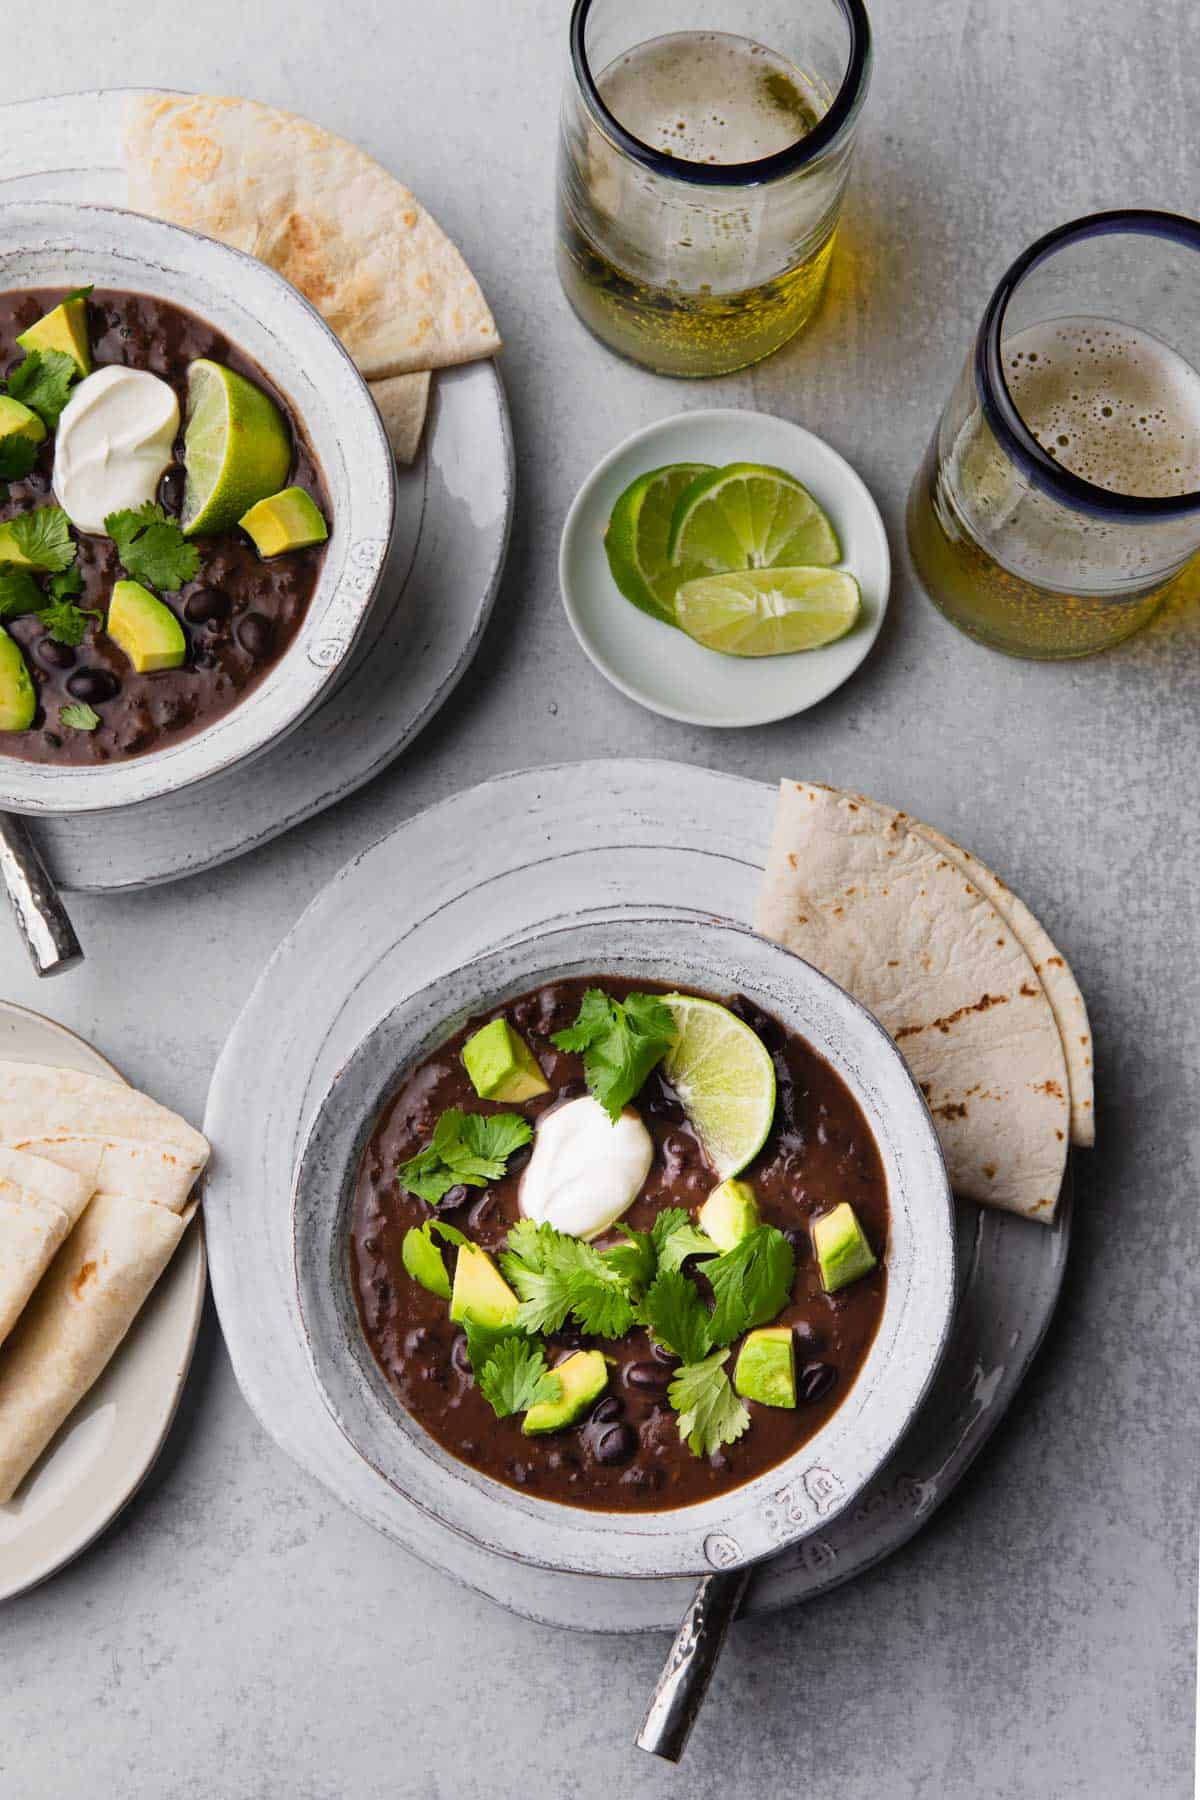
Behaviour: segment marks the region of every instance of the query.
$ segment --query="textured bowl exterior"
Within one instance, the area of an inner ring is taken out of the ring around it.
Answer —
[[[320,577],[302,627],[286,653],[247,698],[214,724],[159,750],[104,767],[73,769],[0,758],[0,808],[33,814],[87,812],[122,806],[169,794],[244,762],[276,743],[316,705],[344,669],[383,573],[392,537],[396,500],[394,462],[378,412],[358,371],[334,334],[297,290],[257,260],[197,234],[115,208],[42,201],[0,205],[0,290],[39,286],[108,285],[170,300],[195,312],[249,354],[288,399],[306,431],[329,488],[333,526]]]
[[[877,1472],[909,1424],[936,1370],[948,1333],[954,1302],[954,1233],[951,1195],[933,1123],[902,1058],[882,1028],[858,1003],[808,964],[740,926],[658,917],[608,924],[594,923],[547,931],[491,951],[402,1002],[361,1043],[321,1103],[299,1164],[293,1199],[293,1242],[298,1293],[311,1364],[326,1407],[357,1452],[407,1499],[487,1549],[545,1568],[587,1574],[645,1577],[699,1574],[768,1556],[835,1517]],[[359,1328],[349,1276],[349,1215],[358,1160],[382,1106],[411,1069],[471,1016],[546,981],[591,974],[658,980],[717,993],[740,991],[804,1036],[842,1076],[867,1115],[884,1163],[891,1214],[887,1298],[877,1337],[851,1392],[826,1426],[788,1460],[726,1495],[694,1506],[634,1515],[576,1509],[518,1493],[459,1462],[426,1434],[398,1402],[379,1370]]]

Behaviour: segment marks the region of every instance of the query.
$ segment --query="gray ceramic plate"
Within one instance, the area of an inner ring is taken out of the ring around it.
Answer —
[[[142,802],[180,790],[249,760],[287,735],[341,675],[364,623],[388,556],[395,515],[394,463],[381,420],[364,382],[333,332],[299,293],[262,263],[212,240],[130,212],[58,202],[23,202],[0,206],[0,288],[78,286],[89,282],[163,297],[191,309],[253,357],[295,408],[321,466],[331,501],[332,531],[315,592],[294,642],[262,681],[237,707],[206,728],[145,756],[89,768],[52,767],[10,758],[0,759],[0,808],[25,813],[91,812]]]
[[[208,869],[257,846],[334,803],[384,769],[447,701],[480,644],[501,580],[514,501],[514,465],[507,405],[496,359],[439,372],[434,382],[423,447],[414,465],[397,473],[397,523],[391,558],[350,665],[332,693],[250,769],[237,767],[196,787],[107,814],[102,835],[85,815],[44,816],[34,826],[37,843],[55,879],[64,887],[109,891],[136,889]],[[112,89],[18,102],[0,110],[0,201],[69,200],[122,207],[127,197],[120,122],[126,93]]]
[[[399,997],[509,939],[577,920],[665,914],[749,921],[761,879],[777,790],[769,785],[679,763],[628,758],[514,772],[459,794],[407,820],[349,862],[313,901],[264,970],[220,1056],[211,1087],[205,1130],[223,1150],[209,1177],[205,1206],[213,1289],[235,1372],[246,1399],[274,1440],[342,1502],[398,1546],[524,1616],[569,1629],[614,1632],[675,1630],[696,1589],[692,1578],[633,1581],[555,1573],[491,1554],[410,1504],[352,1448],[321,1400],[306,1351],[295,1283],[290,1199],[298,1157],[317,1109],[336,1073]],[[1071,1211],[1066,1194],[1053,1229],[969,1206],[957,1207],[959,1295],[951,1341],[929,1395],[895,1453],[851,1508],[754,1570],[743,1610],[766,1613],[826,1591],[892,1553],[933,1517],[1011,1405],[1055,1306],[1070,1241]]]
[[[295,1263],[301,1308],[316,1379],[333,1416],[362,1456],[414,1504],[489,1549],[547,1568],[610,1576],[658,1576],[705,1572],[766,1556],[811,1531],[813,1514],[830,1520],[854,1500],[894,1448],[921,1402],[944,1347],[955,1298],[952,1201],[935,1130],[903,1058],[882,1028],[856,1001],[808,964],[742,927],[680,916],[623,920],[618,928],[595,922],[533,935],[450,972],[394,1008],[358,1048],[325,1095],[300,1164],[294,1202]],[[865,1113],[883,1160],[891,1212],[884,1314],[865,1364],[847,1397],[824,1427],[794,1455],[750,1483],[699,1505],[631,1516],[551,1503],[498,1484],[447,1453],[399,1406],[359,1331],[349,1279],[349,1220],[359,1159],[382,1108],[403,1078],[470,1018],[546,982],[594,975],[649,979],[715,994],[739,991],[803,1036],[842,1076]]]

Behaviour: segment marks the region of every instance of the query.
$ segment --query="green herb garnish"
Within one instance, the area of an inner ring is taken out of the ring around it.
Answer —
[[[93,609],[82,610],[67,599],[39,609],[38,616],[50,638],[71,647],[78,647],[85,638],[87,618],[102,619],[102,613]]]
[[[636,1298],[644,1293],[653,1280],[658,1265],[653,1236],[622,1226],[625,1233],[624,1241],[601,1253],[604,1263],[616,1273]]]
[[[658,996],[632,993],[621,1003],[599,989],[586,990],[574,1025],[553,1035],[552,1042],[562,1051],[582,1053],[589,1090],[614,1122],[640,1089],[654,1067],[676,1041],[678,1033],[672,1011]]]
[[[536,1340],[510,1333],[494,1344],[481,1369],[477,1369],[472,1358],[477,1385],[499,1419],[544,1402],[557,1402],[562,1396],[561,1378],[547,1367],[542,1344]]]
[[[39,415],[49,431],[54,429],[67,402],[71,385],[80,372],[73,356],[60,351],[35,349],[30,351],[9,377],[7,383],[7,392]]]
[[[440,1115],[430,1144],[397,1168],[396,1176],[403,1187],[431,1205],[437,1205],[454,1186],[483,1187],[504,1175],[508,1158],[532,1137],[532,1127],[520,1114],[506,1113],[486,1116],[452,1108]]]
[[[64,572],[75,559],[78,548],[71,536],[69,518],[61,507],[51,505],[36,508],[5,521],[0,528],[0,560],[3,560],[3,545],[12,544],[30,567],[49,572]]]
[[[731,1249],[708,1263],[704,1272],[713,1289],[712,1339],[715,1344],[728,1344],[742,1334],[775,1318],[789,1300],[794,1277],[794,1251],[782,1233],[770,1225],[759,1225]]]
[[[696,1226],[690,1216],[683,1208],[664,1208],[653,1221],[652,1235],[659,1270],[679,1269],[688,1256],[696,1254],[714,1256],[719,1255],[718,1248],[707,1235]]]
[[[98,728],[101,723],[100,715],[87,703],[79,702],[66,705],[60,709],[59,718],[60,724],[68,729],[92,731]]]
[[[707,1356],[713,1345],[710,1315],[698,1290],[692,1281],[679,1270],[663,1270],[657,1275],[642,1304],[641,1317],[659,1344],[686,1363],[697,1363]]]
[[[122,565],[131,578],[160,591],[176,591],[200,571],[199,549],[185,538],[179,526],[156,503],[148,502],[138,509],[127,509],[108,515],[105,520],[105,530],[116,544]]]
[[[0,619],[7,619],[38,611],[45,603],[45,595],[28,570],[10,565],[0,564]]]
[[[40,446],[29,438],[17,432],[13,432],[0,439],[0,482],[20,480],[26,477],[34,467]]]
[[[678,1416],[679,1432],[695,1456],[706,1456],[741,1437],[750,1425],[749,1411],[734,1391],[724,1367],[730,1353],[726,1348],[681,1368],[670,1384],[667,1397]]]
[[[637,1317],[629,1282],[607,1257],[579,1239],[530,1220],[521,1220],[509,1232],[506,1249],[500,1257],[502,1271],[522,1302],[516,1321],[525,1332],[555,1332],[572,1316],[583,1331],[599,1337],[618,1338],[630,1330]]]
[[[91,297],[94,290],[94,283],[89,283],[72,290],[64,296],[59,305],[65,305],[74,300],[85,300]]]

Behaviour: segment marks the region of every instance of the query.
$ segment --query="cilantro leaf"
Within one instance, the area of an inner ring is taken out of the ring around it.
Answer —
[[[69,395],[69,390],[79,371],[74,358],[61,351],[35,349],[28,352],[23,360],[8,378],[7,391],[11,397],[20,401],[39,415],[49,431],[56,427]]]
[[[527,1332],[553,1332],[561,1329],[571,1314],[586,1333],[607,1338],[622,1337],[635,1323],[636,1312],[628,1282],[606,1255],[578,1239],[527,1219],[519,1221],[509,1232],[506,1251],[500,1256],[502,1271],[521,1301],[516,1323]]]
[[[84,583],[82,571],[76,562],[65,570],[52,576],[46,585],[50,595],[56,602],[70,599],[83,591]]]
[[[54,572],[66,570],[76,557],[77,547],[71,536],[68,517],[61,507],[52,505],[32,509],[5,522],[2,528],[4,544],[13,544],[27,565],[40,570]]]
[[[562,1392],[561,1378],[547,1368],[542,1344],[509,1327],[494,1329],[480,1325],[469,1313],[464,1321],[469,1357],[476,1383],[498,1417],[503,1418],[543,1401],[558,1401]]]
[[[0,620],[4,620],[39,610],[45,604],[45,596],[28,570],[0,563]]]
[[[200,571],[199,549],[185,538],[179,526],[156,503],[148,502],[140,508],[114,512],[105,518],[105,531],[116,543],[122,565],[131,578],[159,591],[176,591]]]
[[[92,731],[98,728],[101,723],[100,717],[87,702],[77,702],[61,707],[59,714],[60,724],[66,728],[87,731]]]
[[[731,1249],[708,1263],[704,1271],[713,1289],[712,1342],[727,1345],[738,1336],[775,1318],[789,1300],[794,1276],[794,1252],[780,1230],[768,1225],[759,1225]]]
[[[633,1099],[658,1061],[675,1042],[678,1034],[672,1011],[658,996],[632,993],[621,1003],[599,989],[586,990],[574,1025],[553,1035],[554,1045],[564,1051],[582,1053],[589,1090],[615,1123],[623,1107]]]
[[[735,1393],[724,1367],[730,1353],[726,1348],[681,1368],[670,1384],[667,1397],[678,1416],[679,1433],[696,1457],[708,1456],[724,1445],[735,1441],[750,1427],[749,1411]]]
[[[102,613],[93,609],[82,610],[68,600],[56,601],[50,606],[40,608],[38,614],[49,637],[73,648],[81,644],[86,632],[86,622],[88,618],[102,619]]]
[[[642,1304],[640,1316],[660,1344],[688,1364],[700,1362],[712,1348],[710,1316],[698,1290],[689,1278],[678,1270],[663,1270],[657,1275]]]
[[[396,1175],[402,1186],[431,1205],[437,1205],[450,1189],[461,1184],[480,1188],[503,1176],[509,1156],[532,1137],[532,1127],[520,1114],[504,1113],[486,1116],[452,1108],[440,1115],[430,1144],[397,1168]]]
[[[13,432],[0,439],[0,481],[12,481],[22,479],[30,473],[35,464],[40,446],[19,433]]]
[[[441,1236],[448,1243],[456,1247],[460,1247],[470,1241],[463,1232],[439,1219],[431,1218],[426,1221],[427,1228]]]
[[[679,1269],[688,1256],[696,1254],[716,1256],[719,1248],[695,1225],[689,1214],[683,1208],[665,1208],[657,1216],[652,1227],[652,1236],[658,1260],[658,1268],[665,1271]]]
[[[601,1253],[604,1263],[616,1272],[633,1294],[640,1295],[650,1286],[656,1270],[657,1258],[652,1235],[625,1227],[625,1241]]]
[[[57,304],[64,305],[73,300],[89,299],[94,290],[94,283],[88,283],[72,290],[63,296],[63,299]]]

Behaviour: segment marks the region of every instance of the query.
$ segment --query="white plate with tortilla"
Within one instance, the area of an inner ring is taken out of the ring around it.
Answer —
[[[348,672],[327,701],[253,765],[253,772],[235,769],[193,790],[111,813],[102,838],[79,817],[37,821],[34,836],[53,878],[63,888],[97,891],[136,889],[204,871],[257,847],[342,799],[386,768],[443,706],[475,656],[491,613],[503,570],[514,503],[514,462],[508,407],[496,361],[491,359],[438,369],[431,384],[423,441],[412,464],[398,470],[396,531],[392,557]],[[122,207],[130,202],[123,147],[124,113],[132,91],[115,88],[13,103],[0,110],[0,201],[67,200]],[[392,431],[404,430],[403,414],[420,374],[401,374],[375,385],[377,401]]]
[[[0,1601],[10,1598],[48,1578],[90,1545],[131,1499],[153,1465],[176,1411],[191,1361],[201,1316],[206,1282],[206,1255],[201,1221],[193,1217],[172,1260],[107,1369],[73,1413],[11,1502],[0,1506]],[[16,1005],[0,1001],[0,1060],[38,1063],[83,1071],[110,1080],[124,1079],[98,1051],[61,1025]]]

